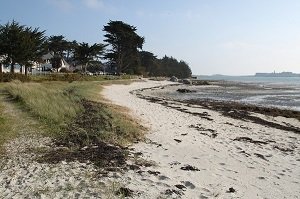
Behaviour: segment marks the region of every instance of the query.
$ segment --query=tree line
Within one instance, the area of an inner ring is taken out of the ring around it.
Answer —
[[[69,41],[62,35],[54,35],[49,37],[45,36],[45,31],[39,29],[21,25],[17,21],[12,21],[0,26],[0,60],[2,64],[10,65],[10,72],[13,73],[15,64],[19,64],[21,67],[25,67],[25,74],[34,63],[42,63],[42,56],[50,52],[52,53],[51,63],[53,68],[58,70],[61,66],[61,59],[65,60],[73,65],[81,65],[83,71],[89,70],[96,71],[103,67],[103,61],[106,61],[105,66],[106,70],[113,71],[119,74],[125,73],[130,74],[135,74],[149,76],[176,76],[180,78],[191,77],[191,70],[187,63],[183,61],[179,61],[172,57],[165,56],[160,59],[152,53],[142,49],[145,42],[145,38],[140,36],[136,33],[137,28],[121,21],[109,21],[103,28],[105,38],[103,43],[95,43],[91,45],[85,42]]]

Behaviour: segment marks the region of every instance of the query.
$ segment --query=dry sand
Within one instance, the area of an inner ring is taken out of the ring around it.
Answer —
[[[129,85],[112,85],[105,88],[102,94],[113,103],[129,108],[131,115],[140,120],[143,125],[149,128],[146,141],[135,144],[131,148],[137,153],[141,152],[143,160],[155,162],[155,166],[145,167],[138,171],[131,170],[123,174],[121,182],[136,193],[136,198],[260,198],[300,198],[300,135],[292,132],[284,131],[241,120],[236,120],[222,116],[219,112],[204,109],[200,107],[188,107],[183,104],[171,102],[172,106],[186,108],[189,112],[200,113],[207,112],[210,120],[155,103],[139,98],[130,92],[139,89],[166,85],[171,83],[166,81],[160,82],[146,80],[142,82],[136,82]],[[291,122],[294,126],[300,127],[300,122],[293,119],[265,117],[269,119],[284,124]]]

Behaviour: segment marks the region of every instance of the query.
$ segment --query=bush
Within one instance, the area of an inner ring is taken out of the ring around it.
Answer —
[[[18,80],[22,82],[26,82],[30,81],[30,78],[27,76],[22,74],[16,73],[0,73],[0,82],[9,82],[14,80]]]
[[[65,68],[61,68],[60,72],[63,73],[70,73],[70,71],[69,70]]]

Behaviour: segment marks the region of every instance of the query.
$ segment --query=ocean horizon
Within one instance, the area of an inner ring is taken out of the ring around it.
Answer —
[[[223,88],[213,89],[201,89],[192,96],[190,97],[197,98],[203,98],[204,96],[209,99],[217,100],[234,101],[262,106],[282,108],[285,109],[290,109],[300,111],[300,77],[261,77],[252,75],[244,76],[232,76],[214,75],[210,76],[206,75],[200,75],[195,77],[200,80],[219,81],[224,81],[225,84],[232,83],[239,85],[246,85],[251,87],[251,89],[244,87],[237,86],[235,87],[228,86]]]
[[[300,88],[300,77],[266,77],[251,75],[232,76],[228,75],[195,75],[196,78],[200,80],[216,80],[221,81],[219,80],[227,81],[231,81],[245,83],[265,84],[285,85],[295,86],[299,86]]]

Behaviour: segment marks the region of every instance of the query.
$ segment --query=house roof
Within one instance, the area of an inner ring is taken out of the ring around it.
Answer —
[[[50,52],[42,56],[42,60],[45,60],[52,59],[54,56],[52,52]]]

